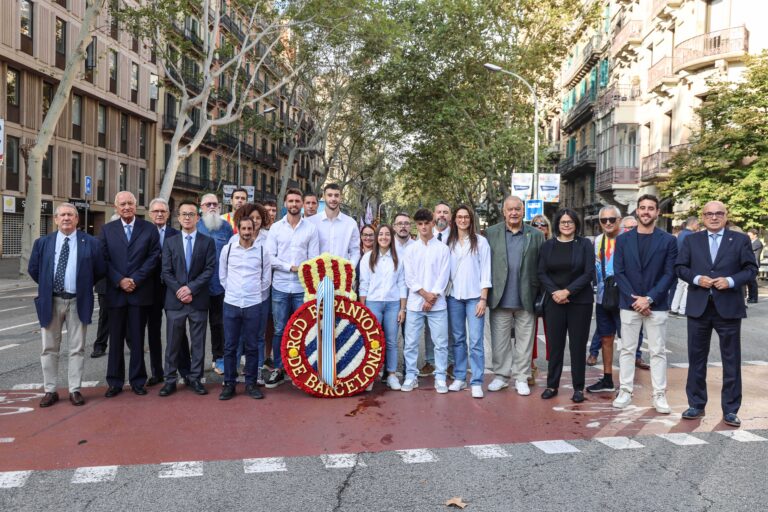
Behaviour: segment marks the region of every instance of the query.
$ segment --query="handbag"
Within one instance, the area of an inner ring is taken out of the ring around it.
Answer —
[[[534,305],[534,312],[537,317],[544,317],[544,311],[549,295],[546,290],[547,289],[542,289],[536,299]]]
[[[602,305],[603,309],[610,312],[619,312],[619,290],[614,275],[606,276],[605,269],[605,234],[601,239],[600,254],[601,270],[604,286]]]

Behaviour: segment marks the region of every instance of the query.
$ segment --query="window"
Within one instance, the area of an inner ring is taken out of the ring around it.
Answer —
[[[210,163],[208,158],[200,155],[199,160],[200,174],[201,182],[203,185],[210,180]]]
[[[107,116],[106,106],[99,104],[97,111],[97,124],[98,142],[98,146],[104,148],[106,147]]]
[[[53,84],[47,82],[43,82],[42,105],[42,119],[44,120],[47,114],[53,99],[54,93],[54,88]]]
[[[146,185],[146,169],[140,167],[138,177],[139,182],[138,187],[138,205],[144,205],[146,197],[145,195]]]
[[[76,140],[81,140],[82,107],[82,97],[78,95],[74,94],[72,97],[72,138]]]
[[[110,36],[114,39],[118,39],[118,34],[119,26],[117,17],[115,14],[119,12],[119,0],[110,0],[110,12],[112,14],[110,18]]]
[[[128,153],[128,130],[129,122],[127,114],[120,114],[120,152],[126,154]],[[124,190],[123,188],[119,190]]]
[[[145,160],[147,151],[146,152],[147,132],[147,125],[144,121],[140,121],[139,128],[139,157]]]
[[[53,168],[53,146],[49,146],[47,150],[46,156],[44,158],[42,168],[42,193],[48,195],[52,194]]]
[[[94,73],[93,75],[93,70],[96,66],[96,38],[92,38],[91,41],[86,48],[85,71],[85,79],[93,84]]]
[[[154,112],[156,111],[156,105],[158,97],[159,85],[158,87],[159,80],[158,75],[154,74],[150,74],[150,110]]]
[[[71,176],[72,180],[71,187],[71,196],[75,198],[80,198],[82,194],[82,190],[81,183],[82,180],[81,175],[81,166],[82,158],[81,154],[77,152],[72,152],[71,172]]]
[[[127,190],[127,165],[123,163],[119,163],[118,186],[118,191],[122,191]]]
[[[261,186],[260,191],[262,192],[266,192],[267,186],[267,178],[266,173],[262,173],[261,176]]]
[[[32,56],[33,52],[34,17],[34,3],[27,0],[20,0],[19,4],[20,8],[20,22],[21,44],[21,50]]]
[[[270,193],[274,194],[275,192],[275,180],[274,176],[271,176],[270,179]]]
[[[59,18],[56,18],[55,27],[55,51],[56,55],[55,62],[57,68],[64,69],[66,62],[67,36],[67,23],[63,20]]]
[[[99,201],[105,201],[105,189],[106,167],[106,160],[101,158],[97,159],[96,178],[96,199]]]
[[[117,93],[118,64],[118,56],[117,51],[113,50],[109,50],[109,58],[108,62],[109,76],[109,90],[113,93]]]
[[[19,139],[15,137],[7,137],[6,140],[5,156],[6,184],[6,189],[11,190],[20,191],[19,187],[20,183],[19,178]]]
[[[139,66],[135,63],[131,63],[131,101],[135,103],[137,102],[139,85]]]
[[[8,121],[18,123],[20,119],[20,115],[21,77],[20,72],[11,68],[8,68],[6,74],[7,117]]]

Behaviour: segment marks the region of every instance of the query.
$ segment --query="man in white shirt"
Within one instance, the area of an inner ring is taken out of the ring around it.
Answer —
[[[338,184],[330,183],[324,189],[325,210],[321,213],[313,216],[309,220],[317,227],[320,244],[320,253],[327,253],[347,259],[355,266],[360,258],[360,236],[357,224],[353,219],[340,211],[341,199],[341,190]]]
[[[405,281],[410,293],[407,304],[404,352],[406,376],[401,391],[411,391],[418,386],[418,374],[417,361],[419,341],[425,321],[429,326],[435,346],[435,388],[438,393],[447,393],[446,373],[448,356],[448,321],[447,308],[444,292],[447,286],[450,274],[450,253],[447,246],[434,237],[432,231],[434,223],[432,213],[426,209],[419,209],[414,216],[419,234],[419,240],[406,250],[404,261]]]
[[[239,241],[228,244],[221,253],[219,265],[219,279],[225,289],[224,306],[224,323],[225,337],[224,360],[224,383],[219,400],[229,400],[235,395],[238,360],[236,356],[240,337],[244,333],[245,371],[246,392],[251,398],[258,399],[264,398],[256,383],[258,372],[258,336],[262,317],[261,310],[265,305],[266,296],[263,291],[271,279],[271,268],[268,251],[264,251],[264,246],[254,244],[255,225],[251,217],[242,217],[238,224]]]
[[[304,292],[298,277],[298,266],[305,261],[320,255],[319,239],[317,229],[311,220],[301,218],[303,195],[299,189],[289,188],[284,197],[284,205],[287,211],[285,216],[270,227],[265,250],[268,253],[273,271],[272,310],[274,329],[272,345],[274,368],[265,384],[267,388],[275,388],[284,382],[285,376],[281,354],[281,342],[285,326],[290,317],[304,302]]]

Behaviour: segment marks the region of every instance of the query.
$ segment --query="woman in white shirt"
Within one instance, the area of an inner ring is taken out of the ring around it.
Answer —
[[[452,391],[459,391],[467,387],[466,379],[468,362],[467,337],[469,338],[469,360],[472,372],[471,389],[473,398],[483,398],[482,386],[485,366],[483,341],[484,335],[484,317],[486,310],[488,292],[491,287],[491,258],[489,244],[484,237],[476,233],[474,215],[470,207],[461,204],[456,210],[447,243],[450,253],[451,280],[446,294],[450,327],[453,335],[454,367],[454,380],[448,389]]]
[[[402,387],[396,374],[398,359],[398,347],[397,338],[400,324],[405,320],[407,293],[404,275],[403,262],[398,257],[394,242],[394,230],[388,225],[381,225],[376,232],[376,238],[372,250],[364,254],[360,262],[360,273],[359,300],[368,307],[378,320],[384,331],[386,347],[385,363],[388,374],[387,381],[388,387],[397,391]]]

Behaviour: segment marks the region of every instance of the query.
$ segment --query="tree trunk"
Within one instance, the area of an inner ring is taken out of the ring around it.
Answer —
[[[103,5],[103,0],[91,0],[85,12],[78,36],[77,43],[67,62],[55,95],[43,122],[34,145],[30,149],[27,161],[27,178],[26,201],[24,215],[19,275],[26,278],[29,260],[34,242],[39,236],[40,228],[42,169],[43,161],[57,124],[68,102],[73,84],[81,64],[86,59],[86,48],[90,41],[94,26]]]

